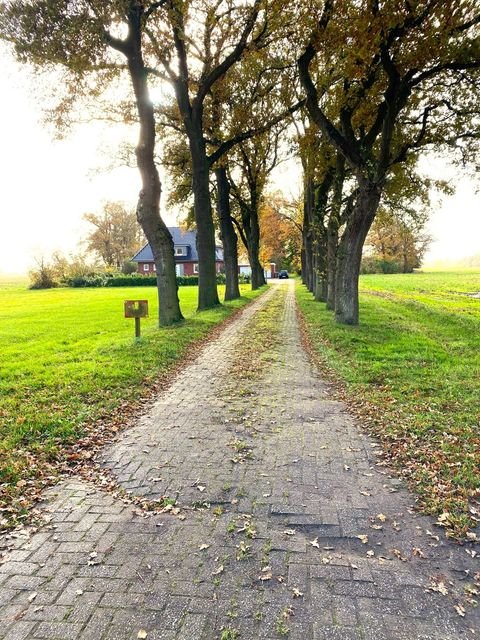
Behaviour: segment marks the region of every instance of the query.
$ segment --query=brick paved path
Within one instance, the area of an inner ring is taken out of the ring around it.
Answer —
[[[143,517],[136,508],[79,480],[65,482],[49,492],[44,506],[52,521],[25,543],[21,540],[0,566],[0,638],[119,640],[146,636],[147,640],[245,640],[285,638],[307,640],[455,640],[480,636],[479,614],[469,606],[462,618],[454,608],[463,600],[462,591],[480,568],[472,546],[467,550],[446,540],[430,519],[412,513],[413,498],[375,457],[376,444],[360,432],[342,404],[328,398],[328,388],[314,372],[299,341],[292,282],[272,290],[252,305],[191,363],[144,417],[104,452],[101,462],[127,491],[154,499],[166,494],[179,501],[180,513]],[[273,320],[282,330],[274,348],[264,355],[268,364],[259,380],[238,384],[226,363],[239,352],[242,332],[254,331],[255,314],[272,298],[286,293],[283,315]]]

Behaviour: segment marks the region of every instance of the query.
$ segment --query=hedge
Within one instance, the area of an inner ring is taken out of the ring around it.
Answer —
[[[124,275],[90,274],[85,276],[78,276],[67,280],[65,284],[70,287],[123,287],[146,286],[156,286],[157,282],[156,276],[147,276],[138,274]],[[178,286],[198,286],[198,276],[177,276],[177,282]],[[246,283],[250,282],[250,277],[240,273],[239,278],[239,283]],[[217,284],[225,284],[225,274],[217,274]]]

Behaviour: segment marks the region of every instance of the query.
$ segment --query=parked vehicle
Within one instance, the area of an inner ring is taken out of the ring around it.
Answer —
[[[288,271],[286,270],[281,270],[279,273],[278,278],[281,279],[287,279],[289,278]]]

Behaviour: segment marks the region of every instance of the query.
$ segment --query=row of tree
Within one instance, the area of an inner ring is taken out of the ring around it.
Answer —
[[[170,324],[181,319],[176,285],[172,239],[160,215],[161,184],[155,156],[158,136],[164,141],[164,161],[176,177],[178,198],[193,193],[193,217],[197,228],[199,263],[199,310],[219,304],[215,276],[215,226],[212,205],[212,176],[215,180],[216,211],[225,253],[228,298],[239,296],[237,232],[247,245],[254,287],[264,283],[259,256],[259,211],[268,177],[279,160],[282,140],[291,139],[291,126],[296,127],[295,143],[304,171],[302,274],[305,282],[319,300],[326,300],[339,322],[358,323],[358,280],[363,245],[382,203],[402,212],[424,198],[428,185],[418,177],[418,155],[426,148],[454,148],[468,161],[477,152],[478,134],[479,12],[476,0],[309,0],[286,4],[277,0],[9,0],[1,7],[0,36],[14,43],[18,57],[42,67],[60,64],[67,71],[65,95],[56,119],[73,110],[76,99],[101,94],[116,81],[116,95],[123,89],[126,98],[109,107],[124,119],[138,121],[140,130],[136,158],[142,181],[136,216],[153,250],[158,274],[160,324]],[[164,105],[154,104],[149,88],[157,82],[164,88]],[[128,78],[130,91],[126,90],[121,78]]]

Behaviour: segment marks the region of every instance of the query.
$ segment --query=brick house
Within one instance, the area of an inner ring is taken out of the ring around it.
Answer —
[[[177,276],[189,276],[198,274],[198,255],[196,245],[196,231],[186,231],[179,227],[167,227],[173,238],[175,258]],[[146,275],[155,275],[156,269],[152,251],[148,242],[138,253],[133,256],[132,261],[137,263],[137,272]],[[224,264],[223,257],[223,249],[220,245],[215,248],[216,258],[216,269],[217,273],[223,271]]]

